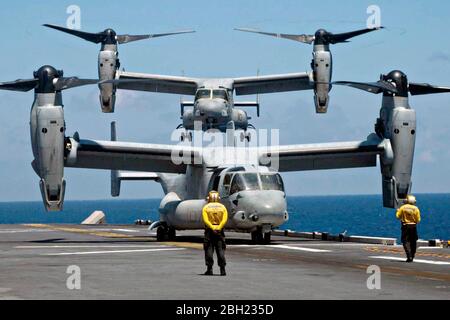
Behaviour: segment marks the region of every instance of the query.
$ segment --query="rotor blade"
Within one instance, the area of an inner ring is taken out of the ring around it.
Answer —
[[[192,30],[183,30],[179,31],[166,33],[155,34],[139,35],[127,35],[129,34],[121,35],[117,35],[117,40],[119,44],[127,43],[130,42],[135,41],[152,38],[161,37],[180,34],[189,33],[193,33],[196,31]]]
[[[441,93],[450,92],[450,87],[438,87],[425,83],[409,83],[409,92],[413,95],[421,95],[428,94]]]
[[[397,93],[397,89],[391,84],[385,81],[380,81],[369,83],[360,82],[340,81],[333,82],[332,84],[341,85],[343,85],[355,88],[366,91],[371,93],[378,94],[382,92],[391,93]]]
[[[78,30],[70,29],[54,25],[49,24],[45,24],[42,26],[44,26],[58,30],[63,32],[68,33],[94,43],[100,43],[104,40],[106,36],[103,32],[97,33],[93,33],[83,32]]]
[[[81,79],[77,77],[68,77],[66,78],[57,78],[55,83],[54,84],[55,90],[57,90],[58,91],[76,87],[92,84],[96,84],[100,81],[97,79]]]
[[[24,92],[31,90],[37,87],[38,83],[38,79],[21,79],[14,81],[10,82],[6,82],[0,83],[0,89],[3,90],[21,91]]]
[[[349,32],[336,34],[331,34],[331,33],[327,35],[330,43],[334,44],[337,43],[344,42],[348,42],[347,40],[356,36],[357,36],[370,32],[378,30],[383,28],[385,27],[379,27],[377,28],[368,28]]]
[[[310,44],[314,41],[314,36],[312,35],[300,34],[301,35],[289,34],[284,34],[274,33],[264,32],[252,29],[244,28],[235,28],[234,30],[246,32],[255,33],[271,36],[279,38],[283,38],[299,42]]]

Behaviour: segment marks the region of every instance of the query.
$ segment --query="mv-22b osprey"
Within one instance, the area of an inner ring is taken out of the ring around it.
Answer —
[[[245,95],[302,90],[309,90],[314,88],[313,73],[294,73],[288,74],[238,78],[197,78],[170,76],[153,74],[132,73],[119,70],[117,44],[149,38],[191,32],[191,30],[160,34],[148,35],[117,35],[115,31],[110,29],[97,33],[91,33],[75,30],[53,25],[45,24],[45,26],[74,35],[88,41],[102,44],[98,59],[98,68],[99,76],[100,99],[102,111],[109,113],[114,112],[116,89],[126,89],[194,96],[194,101],[180,101],[182,124],[178,127],[186,129],[181,136],[181,140],[193,138],[190,130],[199,129],[205,131],[211,129],[217,129],[224,133],[227,129],[246,131],[249,126],[249,115],[240,107],[255,107],[259,117],[259,101],[234,101],[233,95]],[[242,133],[240,138],[250,140],[250,135]],[[200,128],[195,127],[194,123],[202,123]],[[255,81],[258,86],[252,86]]]
[[[116,140],[115,125],[111,131],[111,141],[99,141],[80,138],[78,132],[71,137],[66,135],[61,90],[81,85],[95,83],[93,79],[64,78],[61,72],[50,66],[42,66],[31,79],[0,83],[0,89],[22,91],[35,90],[35,97],[30,116],[31,136],[34,157],[33,168],[41,179],[40,184],[45,207],[49,211],[62,210],[65,190],[64,167],[100,169],[111,170],[112,196],[119,196],[121,180],[153,180],[160,183],[165,194],[160,204],[160,220],[151,226],[157,228],[157,240],[174,238],[178,229],[202,229],[201,209],[205,202],[205,197],[209,190],[217,190],[229,212],[229,220],[225,228],[245,232],[251,232],[253,240],[258,243],[270,241],[271,230],[279,226],[288,219],[285,190],[280,172],[363,167],[375,166],[379,155],[382,175],[383,206],[394,208],[398,206],[410,191],[412,166],[416,131],[415,113],[408,103],[408,93],[419,94],[450,92],[450,88],[434,87],[427,84],[408,83],[406,75],[399,71],[393,71],[374,83],[340,82],[335,83],[354,87],[374,93],[383,93],[383,100],[375,132],[362,141],[242,148],[231,146],[225,149],[201,148],[191,145],[170,145],[122,142]],[[254,79],[242,87],[257,88],[271,86],[279,87],[290,81],[282,78],[270,83]],[[246,161],[240,162],[242,153],[247,154]],[[146,86],[145,80],[140,80],[139,86]]]

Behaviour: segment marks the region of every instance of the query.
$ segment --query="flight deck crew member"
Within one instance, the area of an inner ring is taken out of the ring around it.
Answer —
[[[227,210],[224,205],[221,204],[219,194],[217,191],[210,191],[206,199],[208,203],[203,207],[202,216],[205,226],[204,248],[205,254],[205,261],[207,268],[205,275],[213,275],[214,254],[214,250],[216,251],[221,277],[226,275],[225,267],[226,263],[225,256],[225,251],[226,247],[225,242],[225,235],[223,229],[228,219],[228,215]]]
[[[396,213],[396,217],[400,220],[402,224],[401,231],[401,238],[405,252],[407,256],[406,262],[412,262],[415,256],[418,236],[417,231],[417,224],[421,221],[420,215],[420,211],[416,205],[416,198],[412,195],[408,195],[405,200],[405,204],[398,209]]]

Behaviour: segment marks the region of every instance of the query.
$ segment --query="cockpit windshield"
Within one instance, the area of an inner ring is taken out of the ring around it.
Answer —
[[[234,175],[231,186],[230,190],[230,194],[233,194],[240,191],[255,190],[260,190],[258,175],[257,173],[238,173]]]
[[[271,190],[284,191],[284,187],[282,179],[280,175],[276,173],[253,173],[249,172],[247,173],[236,173],[233,177],[231,183],[231,187],[229,187],[229,193],[232,194],[242,191],[255,190]],[[224,185],[227,190],[230,183],[230,174],[227,174],[224,180]]]
[[[284,191],[284,189],[283,182],[280,175],[278,174],[260,174],[260,175],[262,190],[275,190]]]
[[[223,99],[227,101],[228,101],[228,96],[226,90],[219,89],[221,90],[213,90],[213,98]]]
[[[209,89],[198,89],[195,96],[195,100],[205,98],[210,98],[211,96],[211,90]]]

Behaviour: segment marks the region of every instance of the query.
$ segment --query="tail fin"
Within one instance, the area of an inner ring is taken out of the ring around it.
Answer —
[[[123,172],[118,170],[111,170],[111,196],[118,197],[120,194],[121,180],[150,180],[159,181],[159,177],[157,173],[151,172],[135,172],[127,171]],[[111,141],[117,141],[116,123],[114,120],[111,124]]]
[[[111,170],[111,196],[116,197],[120,196],[120,186],[119,171],[117,170]],[[117,141],[116,122],[112,120],[111,125],[111,141]]]

